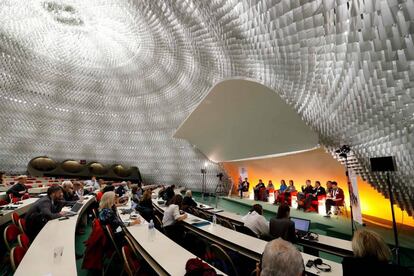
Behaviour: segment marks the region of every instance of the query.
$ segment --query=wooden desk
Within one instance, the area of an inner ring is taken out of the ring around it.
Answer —
[[[91,203],[95,201],[95,196],[89,196],[89,198],[85,199],[82,207],[79,211],[78,214],[66,220],[59,221],[58,219],[52,220],[47,223],[34,240],[15,273],[14,276],[28,276],[26,275],[41,276],[47,275],[52,276],[56,275],[63,276],[70,276],[77,275],[76,259],[75,252],[75,233],[78,220],[83,213]],[[55,258],[54,255],[59,255],[62,251],[62,255]]]
[[[188,218],[183,221],[186,228],[209,240],[222,246],[230,249],[256,261],[260,261],[262,254],[267,243],[266,241],[253,237],[238,232],[224,227],[220,225],[213,225],[211,224],[198,227],[191,224],[195,221],[193,220],[206,221],[191,214],[188,214]],[[306,271],[315,274],[323,276],[343,276],[342,265],[338,263],[323,259],[322,259],[324,263],[331,265],[333,271],[329,272],[317,272],[315,268],[309,268],[305,267]],[[301,252],[302,257],[305,265],[309,259],[310,260],[316,259],[317,257]],[[153,200],[153,203],[156,208],[162,212],[164,212],[165,206],[158,206],[157,200]]]
[[[23,204],[10,204],[2,206],[2,207],[11,206],[17,207],[16,209],[12,210],[3,211],[2,209],[1,213],[4,215],[0,216],[0,225],[6,224],[7,223],[11,221],[11,216],[13,212],[16,212],[19,216],[25,214],[30,208],[38,199],[39,198],[30,198],[20,201]]]

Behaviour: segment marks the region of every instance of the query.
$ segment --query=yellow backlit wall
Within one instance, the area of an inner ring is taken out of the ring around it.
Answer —
[[[234,162],[224,162],[223,164],[226,171],[233,179],[234,183],[238,184],[239,167],[246,167],[251,188],[258,183],[259,178],[267,185],[268,180],[271,179],[277,188],[281,179],[287,180],[292,179],[295,183],[296,188],[300,189],[300,185],[304,185],[306,180],[310,178],[313,186],[314,180],[319,180],[324,187],[327,180],[335,180],[344,191],[348,207],[349,205],[348,191],[345,173],[345,167],[322,149],[318,149],[306,152],[280,157]],[[391,221],[391,213],[389,201],[369,184],[358,177],[358,185],[361,202],[362,213],[368,215]],[[398,224],[402,222],[406,225],[414,226],[414,219],[398,207],[395,209]]]

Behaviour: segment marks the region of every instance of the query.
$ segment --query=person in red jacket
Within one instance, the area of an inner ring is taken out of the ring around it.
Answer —
[[[329,217],[331,213],[331,206],[343,206],[344,204],[344,193],[342,189],[338,187],[338,186],[337,182],[333,181],[332,182],[332,188],[331,192],[327,194],[327,198],[325,203],[326,209],[326,213],[327,213],[326,217]]]

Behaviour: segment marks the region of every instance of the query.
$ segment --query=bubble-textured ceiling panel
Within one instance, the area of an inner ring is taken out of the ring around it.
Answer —
[[[172,138],[174,131],[215,84],[224,79],[239,77],[253,79],[271,88],[290,104],[319,135],[321,141],[331,152],[342,143],[351,145],[355,159],[353,166],[379,190],[386,195],[385,183],[382,177],[369,173],[368,157],[394,155],[398,166],[394,187],[399,205],[412,215],[414,192],[414,91],[413,87],[414,77],[414,1],[349,0],[305,1],[293,0],[197,1],[175,0],[167,1],[83,0],[0,0],[0,118],[2,122],[0,142],[0,164],[5,171],[22,171],[30,159],[39,155],[47,155],[53,158],[73,158],[98,160],[104,163],[118,161],[139,166],[144,177],[159,182],[174,182],[199,188],[200,168],[206,160],[199,152],[183,141]],[[208,178],[211,188],[215,183],[215,171],[220,169],[215,165],[209,172]]]

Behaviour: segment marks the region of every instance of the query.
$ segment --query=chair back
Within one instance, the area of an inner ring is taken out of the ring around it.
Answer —
[[[104,228],[107,235],[109,237],[114,248],[119,257],[122,258],[122,255],[120,250],[117,244],[116,243],[115,239],[114,234],[110,225],[105,225],[105,227]]]
[[[222,226],[230,229],[235,230],[235,227],[234,226],[229,220],[225,219],[218,219],[219,224],[223,225]]]
[[[30,244],[30,240],[27,235],[23,233],[24,234],[19,234],[17,239],[19,244],[19,246],[20,246],[26,249],[27,250],[29,248]]]
[[[130,248],[128,245],[124,245],[122,248],[122,256],[124,261],[125,267],[126,273],[127,271],[128,276],[131,276],[136,275],[140,268],[140,264],[138,260],[135,258],[134,257]]]
[[[160,216],[155,215],[154,218],[154,225],[156,229],[164,233],[164,230],[162,220],[158,217]]]
[[[16,225],[17,227],[18,225],[18,221],[20,217],[16,212],[13,212],[11,216],[12,223]]]
[[[26,220],[23,218],[19,218],[18,222],[18,226],[19,228],[22,233],[26,233]]]
[[[132,236],[128,233],[126,233],[125,238],[129,246],[129,247],[134,254],[137,259],[141,259],[141,255],[139,253],[135,244],[134,244]]]
[[[257,237],[257,235],[249,228],[243,225],[236,225],[235,227],[237,232],[238,232],[254,237],[258,238]]]
[[[17,238],[20,233],[20,229],[14,224],[10,224],[5,228],[4,233],[4,240],[8,250],[10,251],[13,243],[17,241]]]
[[[27,250],[22,247],[18,246],[15,247],[13,247],[10,252],[10,260],[13,271],[15,271],[22,260]]]
[[[231,258],[227,253],[226,251],[222,249],[219,245],[215,244],[212,244],[209,249],[212,254],[213,255],[215,260],[219,260],[225,263],[225,267],[221,267],[223,266],[219,264],[212,264],[217,266],[215,267],[217,268],[229,275],[234,276],[238,276],[238,273],[236,268]]]
[[[92,208],[92,212],[95,219],[99,219],[97,209],[96,208]]]

